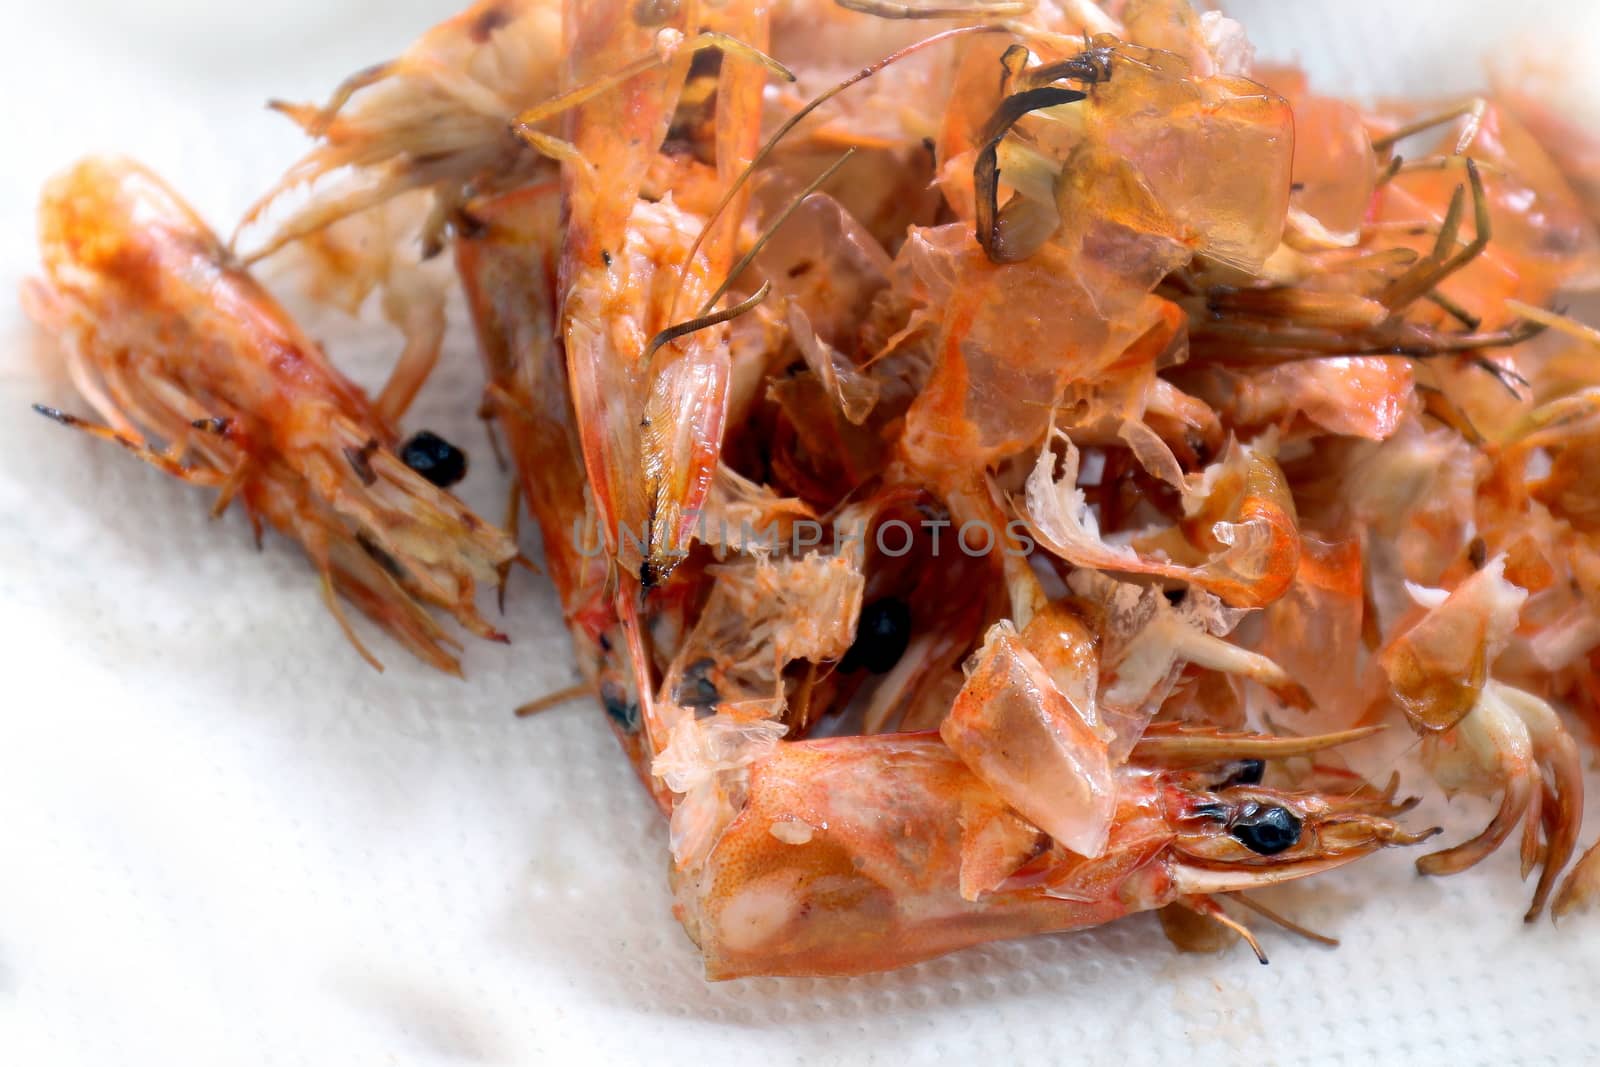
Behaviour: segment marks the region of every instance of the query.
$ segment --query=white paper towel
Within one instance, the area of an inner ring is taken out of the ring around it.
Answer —
[[[1525,928],[1512,849],[1457,879],[1421,880],[1401,852],[1268,896],[1278,908],[1345,941],[1332,951],[1263,927],[1270,968],[1238,949],[1220,956],[1177,956],[1148,916],[1080,934],[988,946],[893,974],[850,981],[750,980],[709,986],[668,908],[665,831],[592,706],[579,704],[517,722],[510,708],[575,679],[554,599],[540,579],[515,577],[506,622],[515,644],[469,646],[464,684],[430,672],[378,639],[388,672],[376,675],[347,647],[296,550],[274,537],[257,553],[240,514],[209,522],[205,496],[26,411],[35,399],[83,408],[59,378],[50,347],[22,319],[10,295],[34,262],[32,208],[45,175],[87,151],[128,151],[170,178],[211,220],[229,223],[301,147],[285,121],[260,110],[268,95],[317,98],[347,71],[391,54],[450,5],[344,0],[243,5],[59,0],[10,10],[0,94],[0,552],[0,1063],[21,1065],[654,1062],[1098,1063],[1544,1063],[1600,1060],[1600,1033],[1591,1022],[1600,919]],[[1464,90],[1475,83],[1478,56],[1514,31],[1592,53],[1600,34],[1571,28],[1587,4],[1271,3],[1233,3],[1267,54],[1300,54],[1322,86],[1363,92]],[[412,420],[466,444],[477,463],[463,494],[488,515],[499,514],[501,481],[473,413],[480,385],[468,338],[459,332]],[[394,336],[322,313],[307,320],[339,361],[369,385],[379,380]],[[1414,818],[1472,830],[1486,809],[1433,801]],[[1591,802],[1586,842],[1600,829],[1600,807]]]

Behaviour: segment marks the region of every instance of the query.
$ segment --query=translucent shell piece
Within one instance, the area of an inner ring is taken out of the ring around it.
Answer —
[[[994,626],[974,660],[965,685],[939,732],[950,748],[1010,805],[1062,845],[1081,855],[1093,857],[1104,851],[1116,805],[1114,779],[1106,741],[1085,716],[1053,683],[1041,663],[1025,648],[1008,624]]]

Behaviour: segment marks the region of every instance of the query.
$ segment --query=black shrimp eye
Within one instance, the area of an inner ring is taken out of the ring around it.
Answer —
[[[1226,788],[1237,785],[1259,785],[1263,781],[1265,769],[1265,761],[1258,759],[1247,759],[1238,762],[1235,769],[1220,788]]]
[[[859,617],[855,641],[840,663],[840,670],[849,671],[863,668],[875,674],[887,673],[896,665],[908,646],[911,634],[911,616],[909,607],[898,598],[884,598],[864,606]]]
[[[702,658],[689,665],[685,670],[676,690],[676,702],[684,707],[694,709],[697,718],[703,718],[715,712],[720,699],[719,691],[709,675],[716,665],[712,658]]]
[[[1276,855],[1294,846],[1299,840],[1302,827],[1302,821],[1286,808],[1276,805],[1259,805],[1252,803],[1244,806],[1228,827],[1229,834],[1253,852],[1266,856]]]
[[[447,488],[461,481],[467,470],[467,457],[465,452],[430,431],[423,430],[417,433],[401,446],[400,457],[408,467],[439,488]]]

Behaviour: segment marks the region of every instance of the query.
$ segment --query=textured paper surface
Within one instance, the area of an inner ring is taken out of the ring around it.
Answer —
[[[1421,880],[1403,852],[1265,898],[1345,944],[1331,951],[1263,927],[1270,968],[1239,948],[1219,956],[1177,956],[1148,916],[1081,934],[989,946],[894,974],[853,981],[757,980],[708,986],[668,907],[665,831],[592,707],[577,704],[519,723],[509,709],[575,678],[552,595],[537,578],[517,576],[506,621],[514,646],[470,646],[464,684],[430,673],[379,642],[388,672],[376,675],[348,649],[296,550],[274,537],[257,553],[240,514],[209,522],[204,496],[26,411],[31,400],[78,404],[10,296],[34,260],[31,211],[42,178],[87,150],[128,151],[170,177],[210,219],[227,224],[299,148],[286,123],[259,107],[267,96],[318,97],[347,71],[390,54],[441,12],[429,3],[140,4],[64,0],[11,8],[9,61],[0,70],[0,530],[0,1063],[41,1065],[656,1062],[1098,1063],[1550,1063],[1600,1059],[1600,1033],[1591,1022],[1600,919],[1525,928],[1512,849],[1461,878]],[[1477,82],[1477,57],[1510,34],[1530,34],[1578,56],[1600,41],[1556,17],[1588,4],[1262,3],[1238,4],[1266,52],[1305,58],[1321,85],[1357,91],[1459,91]],[[498,515],[501,484],[472,413],[480,383],[467,338],[460,331],[412,421],[464,442],[477,464],[464,495]],[[371,385],[395,346],[393,334],[324,314],[308,320],[339,361]],[[1430,803],[1415,819],[1442,819],[1458,838],[1486,816],[1483,805]],[[1591,802],[1586,844],[1600,828],[1600,810]]]

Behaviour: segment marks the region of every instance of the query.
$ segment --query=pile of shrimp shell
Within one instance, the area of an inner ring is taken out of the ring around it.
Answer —
[[[1282,848],[1363,849],[1418,840],[1388,821],[1407,805],[1357,772],[1373,726],[1415,737],[1431,788],[1497,798],[1497,815],[1480,833],[1417,861],[1429,875],[1463,871],[1505,844],[1538,876],[1527,918],[1582,909],[1600,890],[1600,851],[1580,851],[1581,751],[1600,714],[1600,334],[1562,311],[1573,294],[1600,286],[1600,150],[1514,77],[1473,99],[1359,104],[1322,94],[1295,68],[1256,63],[1244,26],[1177,0],[958,4],[483,0],[315,104],[273,104],[313,142],[223,242],[132,164],[85,163],[45,193],[45,276],[27,297],[35,317],[67,339],[74,379],[103,422],[46,410],[203,486],[304,545],[342,622],[350,605],[427,663],[459,669],[444,613],[480,637],[502,638],[473,605],[517,563],[517,516],[534,518],[585,681],[525,711],[592,693],[671,827],[678,912],[715,976],[879,970],[980,939],[1104,921],[1104,915],[1003,920],[1028,882],[1063,900],[1064,868],[1127,848],[1131,782],[1168,796],[1173,882],[1260,859],[1186,841],[1183,821],[1237,800],[1227,831],[1260,856]],[[809,856],[823,830],[778,771],[834,781],[835,838],[868,870],[887,846],[853,834],[842,796],[928,809],[930,883],[883,881],[902,913],[849,951],[804,939],[751,856]],[[484,360],[484,413],[513,469],[508,522],[474,516],[446,493],[464,462],[448,441],[398,430],[441,350],[449,288],[461,286]],[[393,378],[375,399],[348,384],[247,273],[263,260],[350,311],[376,301],[402,341]],[[221,332],[175,285],[138,287],[125,260],[92,259],[88,231],[157,274],[170,262],[207,263],[259,319]],[[1213,897],[1125,884],[1126,911],[1159,906],[1174,941],[1199,948],[1240,927]],[[270,388],[285,344],[313,371]],[[170,340],[171,322],[211,340],[205,361]],[[784,930],[753,947],[732,914]],[[936,764],[913,788],[890,763]],[[1378,836],[1338,845],[1352,821]],[[942,851],[940,822],[969,834]]]

